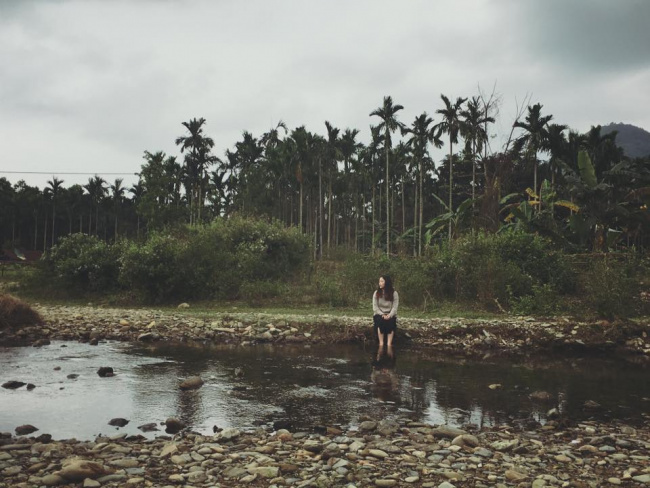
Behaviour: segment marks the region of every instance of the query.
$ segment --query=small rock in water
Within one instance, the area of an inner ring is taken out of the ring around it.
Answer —
[[[601,408],[601,405],[598,403],[592,400],[586,400],[583,405],[584,409],[591,410],[595,410]]]
[[[191,377],[183,381],[180,385],[180,389],[184,390],[197,389],[201,388],[201,387],[204,383],[204,382],[200,377],[196,376],[197,377]]]
[[[108,424],[112,426],[122,427],[126,426],[129,422],[130,421],[123,418],[114,418],[110,420]]]
[[[79,374],[70,374],[66,376],[68,377],[66,378],[70,379],[74,379],[78,378]]]
[[[27,435],[39,430],[39,429],[35,427],[32,425],[27,424],[17,427],[16,427],[15,431],[17,435],[21,436],[22,435]]]
[[[532,400],[543,402],[548,402],[553,400],[553,396],[549,393],[545,391],[535,391],[528,396]]]
[[[100,367],[97,372],[97,374],[101,377],[110,377],[114,376],[114,371],[112,367]]]
[[[27,390],[30,391],[36,388],[36,386],[34,384],[30,383],[28,383],[26,387]]]
[[[138,429],[144,432],[148,432],[157,431],[159,430],[156,423],[146,423],[148,424],[144,424],[137,427]]]
[[[185,428],[185,424],[176,418],[170,417],[165,422],[166,428],[166,432],[172,434],[178,433],[180,431],[184,428]]]
[[[6,389],[16,389],[26,385],[26,383],[18,381],[12,381],[9,381],[2,384],[2,387]]]

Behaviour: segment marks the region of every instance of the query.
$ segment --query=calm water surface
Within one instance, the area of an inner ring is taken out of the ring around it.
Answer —
[[[33,391],[0,389],[0,431],[11,432],[19,425],[31,424],[56,438],[92,439],[96,434],[140,433],[136,426],[152,422],[160,423],[170,416],[178,417],[200,432],[211,433],[213,427],[248,427],[282,420],[292,423],[292,429],[307,428],[316,424],[354,426],[364,414],[375,418],[405,416],[431,423],[490,425],[530,418],[543,422],[548,408],[557,407],[571,419],[613,418],[634,422],[650,410],[650,383],[647,367],[587,359],[533,366],[504,362],[446,360],[433,350],[407,350],[395,348],[393,355],[378,355],[377,349],[358,346],[262,346],[245,348],[233,346],[149,345],[104,342],[98,346],[69,342],[55,342],[43,348],[0,348],[0,384],[13,379],[37,385]],[[177,386],[182,379],[199,374],[206,382],[200,390],[182,392]],[[538,389],[550,392],[556,400],[548,404],[537,404],[527,396]],[[100,366],[112,366],[117,376],[103,379],[95,373]],[[118,416],[131,421],[122,430],[108,425],[108,421]],[[603,406],[595,411],[582,407],[588,399]],[[492,390],[487,386],[499,383],[503,388]]]

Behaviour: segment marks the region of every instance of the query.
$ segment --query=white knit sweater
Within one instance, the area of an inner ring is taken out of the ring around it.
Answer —
[[[381,315],[388,314],[390,318],[396,316],[398,308],[399,302],[399,296],[397,291],[393,291],[393,302],[386,300],[382,297],[377,298],[377,291],[375,291],[373,295],[373,311],[374,315]]]

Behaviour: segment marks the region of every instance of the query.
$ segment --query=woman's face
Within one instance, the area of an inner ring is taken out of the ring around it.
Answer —
[[[384,278],[380,277],[379,280],[379,288],[382,289],[385,287],[385,282]]]

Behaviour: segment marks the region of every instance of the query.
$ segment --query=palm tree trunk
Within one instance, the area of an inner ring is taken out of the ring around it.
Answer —
[[[449,166],[449,212],[452,213],[453,211],[453,144],[450,136],[450,143]],[[448,231],[449,232],[448,239],[451,244],[452,238],[452,220],[450,217]]]
[[[303,224],[303,184],[304,183],[300,182],[299,199],[299,225],[301,233],[304,233]]]
[[[52,227],[51,246],[54,246],[55,238],[55,228],[56,208],[54,204],[54,202],[53,204],[53,208]]]
[[[413,224],[413,255],[417,256],[418,249],[417,245],[418,233],[417,219],[418,213],[418,189],[417,180],[414,183],[414,189]]]
[[[389,147],[388,143],[389,137],[388,129],[387,128],[386,143],[386,253],[389,258],[390,254],[390,213],[389,190]]]
[[[34,242],[34,250],[38,249],[37,248],[37,242],[38,235],[37,237],[38,227],[38,221],[37,217],[38,217],[37,213],[34,214],[35,219],[35,223]]]
[[[373,255],[374,255],[375,247],[375,215],[376,211],[375,204],[375,195],[376,193],[375,186],[373,183],[372,192],[372,200],[371,204],[372,210],[372,220],[371,218],[372,226],[372,231],[371,250]]]
[[[44,219],[44,226],[43,245],[43,251],[47,250],[46,249],[47,241],[47,222],[48,224],[47,214]]]
[[[323,210],[324,204],[322,198],[322,158],[319,157],[319,176],[318,215],[318,234],[319,240],[318,242],[319,246],[318,251],[318,255],[319,259],[322,259],[323,235]]]
[[[332,228],[331,221],[332,223],[332,200],[333,198],[332,193],[332,189],[331,174],[330,172],[329,178],[329,182],[328,187],[329,185],[328,215],[328,231],[327,246],[329,250],[331,245],[330,239],[330,236]]]
[[[419,214],[419,222],[418,229],[419,233],[418,242],[418,255],[421,256],[422,254],[422,242],[423,220],[423,201],[424,203],[423,196],[423,163],[424,162],[420,161],[419,180],[420,197]]]
[[[405,188],[404,179],[403,175],[401,179],[402,205],[402,233],[406,232],[405,231]]]
[[[475,197],[476,177],[476,163],[475,144],[473,140],[472,143],[472,208],[474,208],[475,202]]]

